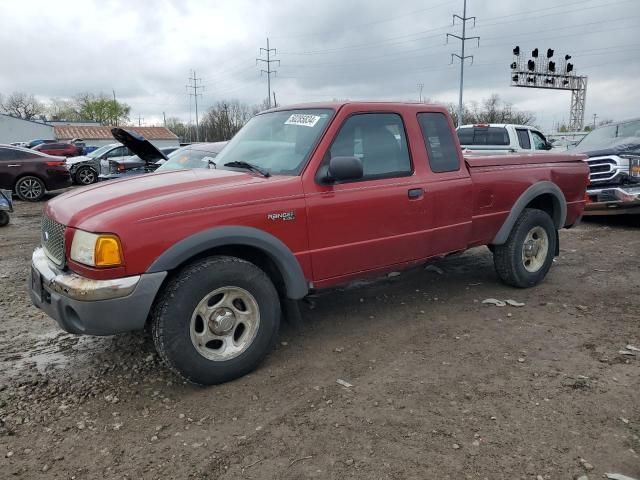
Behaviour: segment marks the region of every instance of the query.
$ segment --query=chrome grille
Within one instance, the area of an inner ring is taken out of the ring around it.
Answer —
[[[41,242],[42,246],[48,258],[58,266],[63,266],[65,258],[65,247],[64,236],[65,226],[53,220],[46,216],[42,217]]]
[[[620,172],[618,163],[615,158],[601,157],[596,158],[591,158],[587,160],[590,170],[590,179],[591,183],[598,183],[610,181],[616,177]]]

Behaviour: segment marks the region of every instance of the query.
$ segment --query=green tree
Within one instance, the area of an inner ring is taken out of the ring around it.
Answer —
[[[98,122],[104,125],[116,125],[128,122],[131,109],[129,105],[115,100],[103,94],[96,95],[86,92],[80,94],[75,97],[75,104],[80,117],[85,120],[90,120]]]

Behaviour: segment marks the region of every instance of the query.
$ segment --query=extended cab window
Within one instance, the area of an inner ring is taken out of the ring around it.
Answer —
[[[413,174],[403,122],[400,115],[392,113],[367,113],[353,115],[346,120],[332,144],[324,163],[328,165],[330,158],[341,156],[357,157],[361,159],[363,166],[363,178],[358,181],[382,178],[406,176]]]
[[[422,113],[418,114],[418,121],[420,125],[428,155],[428,158],[431,170],[435,173],[439,173],[459,170],[459,163],[458,152],[447,119],[442,113],[433,112],[431,113]]]
[[[460,144],[464,146],[473,145],[491,145],[508,146],[510,143],[507,130],[503,127],[491,127],[483,125],[468,127],[463,127],[458,129],[458,135]]]
[[[531,149],[531,143],[528,131],[527,129],[516,129],[519,144],[522,149]]]

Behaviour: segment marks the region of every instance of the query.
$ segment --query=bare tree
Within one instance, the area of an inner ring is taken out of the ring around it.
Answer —
[[[9,114],[16,117],[30,120],[45,113],[45,107],[35,98],[33,94],[27,94],[23,92],[14,92],[4,99],[0,104],[0,108]]]
[[[507,123],[525,125],[532,125],[535,121],[535,116],[532,112],[515,110],[512,104],[507,102],[503,102],[498,94],[493,94],[489,98],[485,99],[480,102],[473,101],[468,104],[463,105],[463,113],[462,124],[495,123]],[[452,104],[448,104],[447,107],[449,111],[454,118],[454,121],[457,125],[457,105]]]

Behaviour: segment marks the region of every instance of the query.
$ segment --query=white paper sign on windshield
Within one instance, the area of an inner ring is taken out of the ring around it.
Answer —
[[[285,123],[285,125],[294,125],[299,126],[314,127],[321,118],[320,116],[307,114],[292,114]]]

